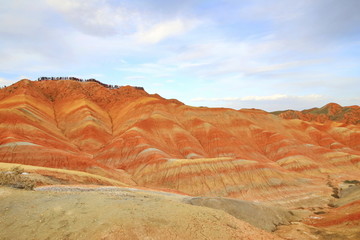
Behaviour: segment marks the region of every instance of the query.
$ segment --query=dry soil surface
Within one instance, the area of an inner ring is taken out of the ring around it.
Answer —
[[[173,239],[258,239],[268,240],[281,238],[251,225],[234,217],[223,211],[199,206],[194,206],[183,202],[187,196],[158,192],[120,188],[87,189],[82,187],[63,189],[59,187],[42,188],[41,191],[27,191],[1,187],[0,192],[0,239],[6,240],[41,239]]]

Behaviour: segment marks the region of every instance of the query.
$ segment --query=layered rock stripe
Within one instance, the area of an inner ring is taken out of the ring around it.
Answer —
[[[330,196],[332,189],[326,186],[329,177],[336,181],[359,178],[360,154],[360,125],[333,121],[307,121],[299,119],[290,120],[259,110],[237,110],[222,108],[191,107],[173,99],[165,99],[156,94],[149,94],[142,89],[126,86],[116,89],[109,89],[95,82],[81,82],[66,80],[37,82],[28,80],[24,80],[0,90],[0,161],[4,162],[83,171],[98,174],[131,184],[146,187],[174,190],[192,195],[220,196],[262,201],[275,201],[280,204],[302,205],[309,199],[318,200],[321,204],[326,202],[326,196]]]

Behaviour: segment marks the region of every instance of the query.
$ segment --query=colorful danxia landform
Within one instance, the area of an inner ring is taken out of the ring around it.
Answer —
[[[303,199],[322,197],[330,190],[322,187],[323,182],[330,178],[334,181],[358,177],[360,162],[360,127],[358,118],[359,107],[341,107],[335,104],[329,104],[322,108],[308,111],[315,116],[313,112],[321,112],[320,119],[327,115],[331,119],[340,114],[339,121],[306,121],[314,118],[287,120],[266,112],[257,110],[237,110],[221,108],[191,107],[176,100],[167,100],[156,94],[149,94],[142,89],[129,86],[114,88],[108,88],[96,82],[82,82],[69,80],[47,81],[22,80],[17,83],[0,90],[0,161],[3,162],[82,171],[110,177],[128,184],[156,188],[169,189],[192,195],[219,196],[270,201],[282,199],[290,204],[301,203]],[[288,114],[284,112],[280,116],[287,118]]]
[[[346,193],[341,184],[347,181],[356,183],[360,178],[360,119],[358,106],[345,107],[332,103],[320,108],[301,111],[289,111],[269,113],[261,110],[196,107],[188,106],[175,99],[165,99],[157,94],[149,94],[141,87],[121,86],[111,86],[95,81],[82,81],[68,79],[33,81],[25,79],[0,90],[0,168],[5,169],[10,166],[22,165],[25,170],[38,176],[37,186],[54,183],[108,185],[159,191],[191,197],[202,197],[196,200],[188,200],[191,204],[208,206],[225,211],[250,223],[261,224],[253,215],[238,211],[238,206],[269,212],[269,208],[251,204],[258,203],[290,209],[325,209],[329,203],[338,204],[338,208],[328,211],[320,219],[316,216],[303,222],[299,231],[317,231],[321,228],[336,227],[351,223],[354,229],[358,229],[360,212],[359,204],[360,192],[353,188],[349,197],[340,199],[338,203],[333,201]],[[270,224],[265,224],[263,230],[273,230],[275,222],[284,223],[269,217]],[[270,216],[282,216],[290,222],[289,212],[280,210]],[[293,227],[289,230],[285,228],[278,233],[295,231]],[[223,196],[229,200],[221,200]]]

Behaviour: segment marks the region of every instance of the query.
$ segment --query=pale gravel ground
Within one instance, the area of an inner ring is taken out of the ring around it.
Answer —
[[[95,192],[113,194],[120,195],[124,195],[133,193],[142,194],[149,194],[153,196],[157,195],[180,201],[193,198],[189,196],[168,192],[152,190],[133,188],[124,187],[108,186],[85,185],[50,185],[48,186],[43,186],[34,188],[35,191],[52,192]]]
[[[38,240],[47,239],[82,239],[86,240],[99,239],[225,239],[230,239],[268,240],[281,238],[250,225],[222,211],[203,207],[189,205],[177,200],[184,198],[174,194],[163,194],[163,192],[153,194],[149,191],[108,187],[92,187],[88,188],[83,186],[67,187],[55,186],[51,187],[45,187],[32,191],[17,190],[8,188],[0,188],[0,240],[10,240],[34,239]]]

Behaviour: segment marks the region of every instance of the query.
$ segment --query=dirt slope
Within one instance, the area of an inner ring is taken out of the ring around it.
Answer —
[[[8,240],[37,239],[35,240],[51,239],[163,239],[257,239],[268,240],[281,238],[250,225],[222,211],[185,204],[173,197],[146,192],[136,192],[128,190],[121,190],[86,192],[52,192],[47,191],[41,192],[14,190],[7,188],[0,188],[0,239]]]
[[[301,219],[304,213],[300,212],[296,213],[296,212],[287,210],[283,208],[246,201],[224,198],[217,198],[199,197],[197,198],[190,198],[184,199],[187,203],[198,206],[205,206],[210,208],[222,210],[239,219],[247,222],[254,226],[267,231],[274,231],[278,225],[288,224],[292,221],[297,221]]]

